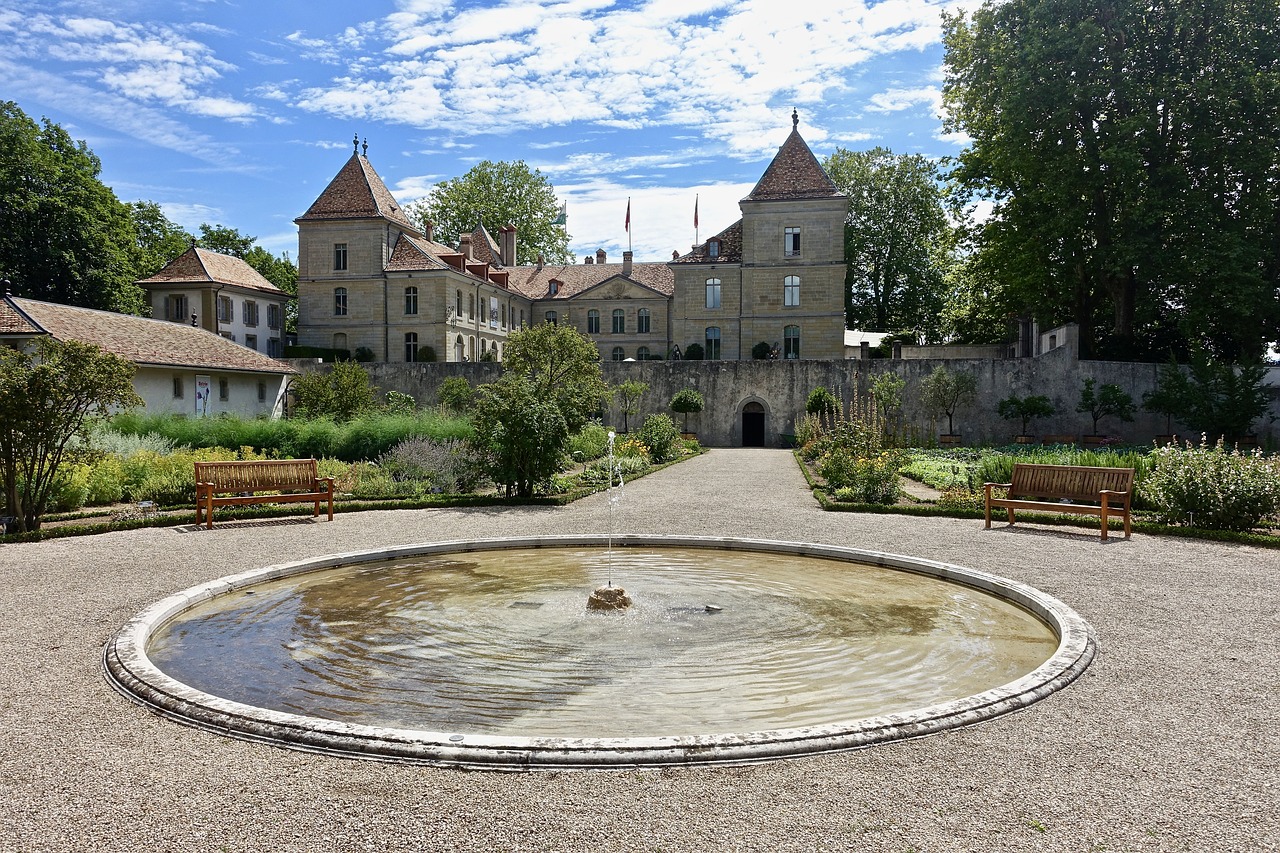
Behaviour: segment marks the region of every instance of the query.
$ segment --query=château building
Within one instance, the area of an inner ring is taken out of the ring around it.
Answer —
[[[844,358],[844,222],[848,205],[798,132],[798,116],[792,112],[793,130],[750,194],[740,202],[742,218],[684,254],[662,262],[637,262],[625,251],[620,263],[610,261],[602,249],[579,264],[516,264],[517,228],[503,225],[496,238],[481,224],[449,245],[410,221],[359,148],[299,219],[299,345],[373,354],[373,360],[396,362],[501,359],[510,332],[528,323],[570,323],[596,343],[604,360],[677,358],[696,344],[708,359],[747,360],[760,343],[782,358],[833,359]]]

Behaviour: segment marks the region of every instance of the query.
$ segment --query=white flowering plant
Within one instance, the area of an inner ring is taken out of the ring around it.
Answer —
[[[1200,528],[1244,531],[1260,527],[1280,513],[1280,457],[1264,455],[1261,450],[1242,452],[1238,449],[1228,449],[1222,440],[1211,446],[1203,435],[1198,446],[1188,442],[1181,446],[1175,443],[1156,448],[1152,454],[1152,469],[1141,485],[1141,491],[1162,522]]]

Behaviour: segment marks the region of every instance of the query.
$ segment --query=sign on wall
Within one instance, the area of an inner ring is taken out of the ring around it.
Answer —
[[[211,380],[210,376],[197,374],[195,380],[196,391],[195,396],[195,414],[198,416],[207,416],[209,411],[209,400],[211,392]]]

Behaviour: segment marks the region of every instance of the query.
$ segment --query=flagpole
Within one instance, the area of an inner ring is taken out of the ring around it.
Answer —
[[[699,228],[698,205],[698,194],[695,194],[695,208],[694,215],[695,235],[694,246],[699,245],[700,242],[699,237]]]
[[[625,225],[625,229],[628,235],[628,252],[632,252],[632,245],[631,230],[630,226],[631,222],[631,214],[630,210],[631,204],[631,200],[629,196],[628,198]]]

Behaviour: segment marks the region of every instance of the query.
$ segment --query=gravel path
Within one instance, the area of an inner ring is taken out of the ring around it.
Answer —
[[[1074,606],[1098,630],[1100,654],[1081,680],[1027,710],[972,728],[869,750],[744,767],[518,775],[466,772],[320,757],[222,738],[155,717],[109,690],[100,671],[100,647],[125,620],[165,594],[235,570],[308,556],[397,542],[604,530],[607,503],[598,495],[568,507],[406,511],[338,515],[334,522],[228,526],[208,532],[153,529],[0,547],[0,586],[7,612],[0,629],[0,850],[546,850],[1223,851],[1280,850],[1280,594],[1276,551],[1140,535],[1103,544],[1087,529],[1027,526],[987,531],[976,521],[820,512],[785,451],[718,450],[627,485],[618,526],[630,532],[743,536],[834,543],[946,560],[1027,581]]]

